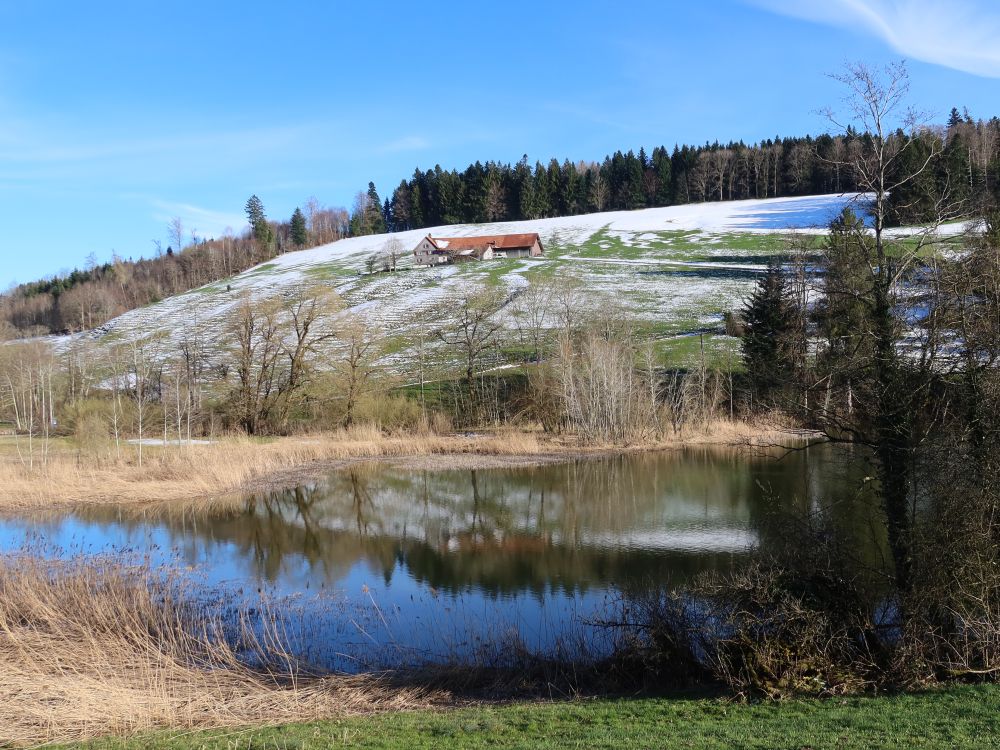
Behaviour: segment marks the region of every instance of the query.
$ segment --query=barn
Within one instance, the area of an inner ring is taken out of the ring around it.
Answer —
[[[496,258],[516,258],[537,257],[543,255],[543,247],[538,233],[458,237],[434,237],[428,235],[422,239],[414,249],[415,264],[429,266],[453,263],[469,260],[490,260]]]

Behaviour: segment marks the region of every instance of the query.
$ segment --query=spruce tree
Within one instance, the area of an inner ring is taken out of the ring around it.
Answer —
[[[255,231],[261,223],[267,221],[262,202],[258,196],[254,194],[246,201],[245,210],[251,229]]]
[[[551,208],[550,193],[548,181],[548,175],[545,169],[540,162],[536,162],[533,178],[534,200],[533,216],[528,217],[534,219],[547,217],[551,215]]]
[[[300,248],[306,245],[308,240],[308,236],[306,220],[300,208],[296,207],[291,218],[290,225],[290,233],[291,239],[295,246]]]
[[[631,210],[644,207],[646,203],[646,199],[644,179],[644,170],[641,160],[630,150],[625,157],[625,186],[624,190],[625,196],[625,203],[624,208]],[[645,153],[643,152],[642,158],[645,159]]]
[[[670,205],[672,198],[672,187],[671,160],[664,146],[658,149],[653,151],[653,167],[656,177],[656,189],[654,199],[655,205],[660,206]]]
[[[409,185],[406,180],[403,180],[393,193],[391,201],[391,213],[393,221],[393,231],[403,231],[412,228],[411,221],[411,191]]]
[[[369,182],[367,193],[367,201],[365,207],[365,215],[363,219],[364,234],[380,234],[386,231],[385,219],[383,215],[383,205],[373,182]]]
[[[872,296],[872,275],[868,257],[860,239],[866,232],[864,221],[849,207],[845,207],[840,215],[831,223],[823,254],[822,293],[814,312],[820,331],[826,339],[826,347],[820,363],[824,371],[841,373],[843,379],[850,378],[852,372],[868,363],[872,355],[870,334],[871,322],[867,301]]]
[[[397,231],[394,227],[394,222],[392,212],[392,205],[390,200],[388,197],[383,201],[382,210],[383,222],[385,227],[384,231],[389,232]]]
[[[943,192],[934,186],[938,176],[933,167],[925,168],[927,164],[940,165],[941,161],[939,157],[940,141],[935,135],[924,133],[910,136],[900,130],[895,133],[896,143],[908,143],[893,159],[887,172],[889,177],[895,184],[892,191],[887,196],[887,220],[890,225],[920,224],[934,219],[940,209],[937,199]],[[961,182],[963,174],[948,176],[949,181]]]
[[[245,209],[251,229],[252,234],[262,250],[269,250],[274,238],[273,233],[267,219],[262,202],[259,197],[254,194],[248,200],[246,204]]]
[[[423,194],[421,186],[419,182],[415,180],[410,191],[409,228],[414,229],[426,226],[424,218],[424,209]]]
[[[749,383],[757,401],[767,405],[778,405],[794,388],[802,363],[802,315],[789,290],[785,275],[779,266],[771,265],[756,285],[743,311],[744,333],[742,340],[742,356]]]

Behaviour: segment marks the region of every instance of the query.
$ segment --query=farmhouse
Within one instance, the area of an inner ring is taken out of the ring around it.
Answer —
[[[468,260],[488,260],[496,258],[512,258],[535,257],[542,255],[543,249],[539,235],[535,233],[442,238],[435,238],[429,235],[422,239],[414,249],[415,264],[429,266],[453,263]]]

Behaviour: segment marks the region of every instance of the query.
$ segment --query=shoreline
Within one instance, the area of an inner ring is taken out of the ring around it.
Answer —
[[[45,464],[29,469],[0,453],[0,514],[7,515],[40,510],[67,510],[84,505],[142,506],[215,500],[262,491],[279,491],[324,478],[330,474],[358,465],[375,463],[410,471],[482,470],[518,468],[699,447],[767,450],[816,438],[818,433],[788,426],[725,421],[670,438],[630,445],[585,445],[573,436],[554,436],[528,430],[513,430],[441,435],[385,435],[371,427],[342,432],[259,440],[236,436],[202,444],[146,448],[144,465],[115,457],[95,460],[93,465],[82,465],[78,451],[54,449]]]
[[[508,455],[459,451],[451,451],[375,457],[357,457],[327,461],[280,470],[269,476],[254,480],[253,485],[237,489],[232,492],[245,492],[265,490],[278,491],[291,488],[303,483],[321,480],[331,473],[366,464],[376,464],[400,470],[437,472],[455,470],[482,471],[539,467],[564,463],[700,448],[727,448],[747,450],[778,448],[791,442],[809,440],[821,436],[818,432],[790,428],[774,430],[758,435],[760,442],[749,442],[726,439],[707,439],[702,437],[628,446],[579,446],[539,453],[525,453]]]

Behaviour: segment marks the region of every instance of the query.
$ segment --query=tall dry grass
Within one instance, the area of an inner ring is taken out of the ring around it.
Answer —
[[[233,649],[233,623],[221,623],[193,598],[186,598],[180,583],[155,577],[147,569],[126,567],[113,561],[54,563],[23,556],[0,560],[0,746],[74,741],[108,734],[127,735],[164,728],[181,729],[269,724],[428,705],[432,700],[430,693],[385,685],[375,676],[310,677],[299,674],[282,652],[279,638],[255,631],[244,622],[236,631],[243,659]],[[285,665],[278,670],[246,667],[248,656],[253,662]]]
[[[285,472],[350,460],[443,454],[532,455],[559,449],[554,443],[544,442],[530,433],[513,432],[482,435],[437,435],[433,433],[387,435],[374,426],[359,426],[349,430],[303,437],[288,437],[265,441],[243,437],[227,437],[213,443],[159,447],[144,446],[142,466],[138,465],[137,454],[132,446],[123,446],[120,458],[113,450],[83,453],[65,448],[49,450],[47,460],[28,467],[12,451],[0,455],[0,509],[13,510],[50,507],[54,504],[107,502],[138,503],[208,497],[252,488],[257,482]]]

